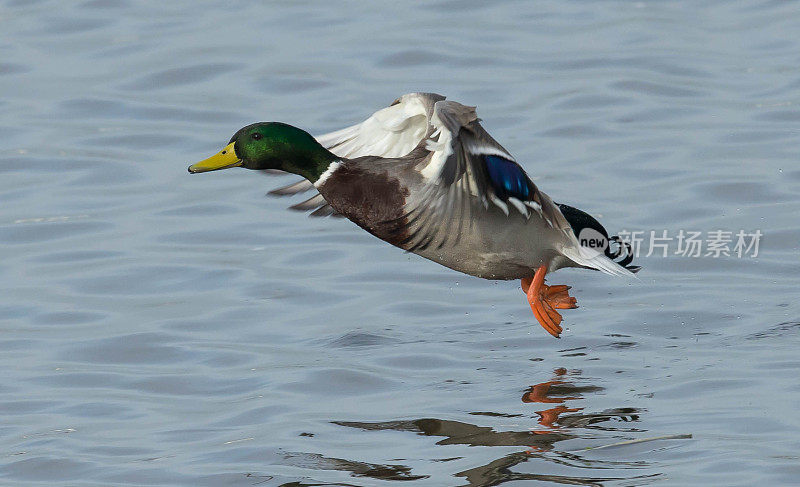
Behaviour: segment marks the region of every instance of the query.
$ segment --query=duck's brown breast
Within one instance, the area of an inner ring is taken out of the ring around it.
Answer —
[[[318,189],[327,202],[338,212],[372,234],[394,245],[402,248],[401,243],[407,238],[403,229],[404,206],[409,193],[407,188],[400,184],[398,180],[384,174],[370,172],[344,164],[331,173]]]

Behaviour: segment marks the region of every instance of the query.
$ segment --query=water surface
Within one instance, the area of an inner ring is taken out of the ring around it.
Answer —
[[[299,486],[450,485],[793,485],[800,475],[798,351],[800,340],[798,225],[800,121],[800,14],[796,2],[514,2],[168,2],[27,0],[0,2],[0,141],[0,368],[0,483],[7,485]],[[641,282],[634,283],[584,271],[563,270],[549,280],[572,285],[582,308],[565,313],[567,331],[556,341],[536,324],[517,283],[486,281],[461,275],[380,242],[345,220],[311,218],[284,209],[290,201],[264,197],[268,190],[289,180],[236,170],[190,177],[185,166],[217,151],[239,127],[257,120],[281,120],[318,134],[352,124],[409,91],[433,91],[478,108],[485,125],[554,199],[589,210],[615,231],[763,231],[758,258],[642,256]]]

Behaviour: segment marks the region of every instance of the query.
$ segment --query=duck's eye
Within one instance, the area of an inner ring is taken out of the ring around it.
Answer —
[[[255,140],[258,140],[262,138],[262,134],[258,133],[253,133],[251,137]]]

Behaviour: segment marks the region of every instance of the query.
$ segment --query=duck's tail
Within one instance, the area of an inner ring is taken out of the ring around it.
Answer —
[[[621,266],[633,273],[637,273],[641,268],[641,266],[635,265],[630,265],[635,257],[630,243],[622,240],[617,234],[608,238],[609,243],[605,250],[605,255],[610,259],[620,266]],[[612,250],[612,244],[616,247]]]
[[[642,268],[636,265],[630,265],[634,258],[634,254],[631,245],[621,239],[618,235],[608,237],[608,232],[594,217],[583,211],[567,205],[556,203],[563,215],[570,225],[575,236],[577,245],[573,248],[564,250],[564,255],[580,265],[598,270],[612,275],[627,276],[632,276]],[[583,238],[582,233],[586,230],[591,230],[589,236],[602,237],[607,243],[603,252],[595,251],[589,251],[581,247],[579,240]]]
[[[579,266],[600,271],[607,274],[616,276],[633,277],[635,272],[639,270],[635,265],[633,269],[621,265],[602,253],[582,248],[578,245],[562,249],[562,254]]]

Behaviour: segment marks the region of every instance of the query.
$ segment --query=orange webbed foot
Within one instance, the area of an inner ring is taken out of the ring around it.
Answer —
[[[526,294],[533,313],[540,325],[554,337],[558,338],[563,330],[560,324],[563,318],[555,309],[572,309],[577,308],[576,299],[568,294],[570,287],[565,285],[547,286],[543,281],[548,268],[543,265],[536,270],[533,278],[522,278],[521,283],[522,289]]]

